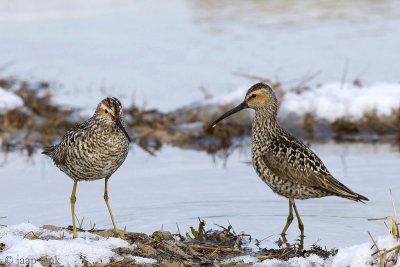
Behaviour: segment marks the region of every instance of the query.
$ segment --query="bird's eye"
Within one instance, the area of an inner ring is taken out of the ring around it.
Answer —
[[[256,94],[252,94],[251,96],[252,98],[256,98]]]
[[[108,112],[108,110],[106,108],[105,111],[106,115]]]

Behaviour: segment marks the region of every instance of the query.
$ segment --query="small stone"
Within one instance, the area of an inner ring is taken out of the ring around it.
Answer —
[[[126,233],[125,234],[125,240],[131,244],[133,244],[137,242],[143,243],[150,242],[151,240],[151,238],[147,235],[143,233],[134,233],[128,232]]]
[[[173,236],[170,232],[166,231],[163,231],[159,230],[161,231],[156,231],[152,234],[152,238],[154,238],[154,239],[159,241],[166,240],[175,240]]]

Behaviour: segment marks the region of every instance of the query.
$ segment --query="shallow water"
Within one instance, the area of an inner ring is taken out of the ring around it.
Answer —
[[[316,0],[296,1],[240,1],[232,5],[231,1],[177,0],[165,1],[119,1],[111,0],[89,1],[63,0],[59,1],[43,0],[33,2],[24,0],[2,0],[0,4],[0,72],[24,77],[54,81],[61,84],[55,91],[56,101],[81,108],[89,104],[94,105],[107,94],[123,98],[125,103],[135,100],[137,104],[160,108],[164,110],[178,107],[193,101],[202,100],[205,95],[198,89],[203,86],[209,94],[217,96],[226,94],[240,86],[246,87],[255,82],[232,74],[238,72],[252,74],[281,81],[286,87],[298,84],[307,76],[319,73],[312,83],[324,83],[334,81],[349,81],[358,78],[367,83],[386,82],[398,82],[399,77],[400,7],[397,0],[375,1],[368,0],[354,1],[320,1]],[[168,101],[163,97],[168,94]]]
[[[237,232],[244,231],[259,239],[267,238],[262,245],[272,246],[286,221],[288,206],[287,200],[274,194],[256,175],[251,165],[245,163],[250,157],[248,149],[236,151],[229,157],[225,168],[223,159],[215,159],[201,152],[165,147],[153,158],[139,148],[133,147],[126,161],[110,180],[109,187],[110,202],[119,227],[127,226],[127,231],[140,231],[150,233],[161,228],[175,232],[177,223],[182,233],[188,231],[189,226],[197,226],[199,217],[206,219],[208,227],[214,227],[214,223],[226,226],[229,221]],[[318,153],[332,173],[341,181],[354,190],[368,197],[370,201],[365,205],[334,197],[302,201],[296,201],[305,226],[307,244],[311,244],[319,240],[319,244],[331,247],[342,247],[368,241],[367,230],[376,235],[385,235],[386,231],[383,222],[368,222],[368,218],[381,217],[392,214],[388,188],[392,189],[397,204],[400,199],[399,169],[400,163],[400,154],[396,148],[388,144],[343,144],[326,143],[312,145],[313,150]],[[0,182],[2,186],[0,216],[6,216],[0,223],[9,225],[24,222],[31,222],[37,225],[50,224],[65,226],[71,224],[69,198],[72,187],[72,181],[56,168],[47,157],[37,154],[30,159],[20,153],[0,154],[0,161],[4,160],[0,172]],[[79,218],[85,217],[84,228],[90,228],[90,222],[101,228],[111,228],[111,223],[103,198],[103,180],[94,182],[82,182],[78,183],[76,211]],[[295,240],[299,232],[295,222],[289,230],[289,240]]]

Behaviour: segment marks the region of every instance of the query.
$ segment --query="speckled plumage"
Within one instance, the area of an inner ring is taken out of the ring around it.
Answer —
[[[295,203],[295,199],[299,199],[318,198],[326,196],[337,196],[356,201],[367,201],[367,198],[352,191],[333,177],[316,154],[301,142],[281,128],[277,120],[278,102],[275,93],[267,84],[259,83],[252,86],[247,92],[244,100],[241,104],[224,114],[211,124],[214,126],[220,121],[229,116],[245,108],[251,108],[255,110],[256,114],[253,122],[252,131],[252,162],[255,170],[259,177],[276,193],[289,199],[289,214],[286,225],[281,233],[284,235],[293,219],[292,209],[295,210],[301,232],[301,236],[304,236],[304,228],[297,210]]]
[[[337,196],[357,201],[367,200],[366,198],[352,191],[332,176],[317,155],[301,142],[281,128],[277,120],[277,102],[276,97],[272,90],[268,86],[268,91],[270,95],[269,105],[256,109],[256,115],[253,122],[252,133],[252,159],[253,165],[257,173],[263,181],[269,185],[274,192],[290,199],[300,199],[317,198],[327,196]]]
[[[129,147],[129,141],[122,130],[117,125],[108,123],[104,120],[97,111],[92,117],[83,123],[76,126],[66,133],[59,144],[45,149],[43,153],[46,154],[52,158],[56,166],[71,178],[75,180],[93,180],[105,178],[111,176],[121,165],[124,161],[128,153]],[[117,100],[116,105],[119,105],[118,109],[122,109],[120,102]]]
[[[74,127],[65,134],[59,144],[46,148],[42,153],[48,155],[59,169],[74,180],[73,188],[70,199],[71,203],[71,211],[73,227],[73,237],[78,238],[77,233],[75,219],[75,213],[76,191],[78,181],[85,180],[87,181],[101,179],[105,178],[105,184],[104,197],[113,225],[115,234],[120,235],[115,223],[109,203],[108,190],[108,181],[112,174],[122,165],[128,154],[130,138],[125,129],[123,123],[123,115],[122,106],[119,100],[113,97],[108,97],[100,102],[93,116],[85,122]]]

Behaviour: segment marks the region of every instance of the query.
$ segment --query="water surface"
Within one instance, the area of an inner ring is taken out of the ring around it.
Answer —
[[[251,165],[245,163],[251,157],[248,150],[237,151],[229,157],[225,167],[222,159],[214,159],[202,152],[183,150],[166,146],[154,158],[135,146],[131,151],[126,161],[110,180],[109,187],[110,202],[119,227],[127,226],[127,231],[139,231],[150,233],[161,228],[175,232],[177,222],[182,232],[188,231],[189,226],[196,226],[200,217],[206,219],[208,227],[214,227],[214,222],[226,226],[229,221],[237,232],[244,231],[259,239],[267,238],[265,245],[273,245],[285,223],[288,211],[288,201],[284,198],[274,194],[256,175]],[[385,235],[386,231],[383,222],[367,222],[368,218],[381,217],[392,214],[389,192],[390,187],[393,192],[397,204],[400,197],[399,171],[400,161],[400,154],[396,148],[388,144],[312,144],[312,148],[318,153],[332,173],[347,186],[369,198],[370,202],[363,204],[335,197],[300,201],[296,201],[305,226],[307,244],[311,244],[319,240],[321,245],[340,247],[368,241],[367,230],[376,235]],[[30,159],[18,153],[1,154],[6,161],[0,169],[0,176],[2,187],[0,215],[8,217],[1,220],[1,224],[14,224],[24,222],[31,222],[37,225],[52,224],[63,226],[71,225],[69,198],[73,182],[54,166],[47,157],[37,154]],[[78,183],[76,211],[78,218],[85,217],[84,228],[90,228],[90,222],[101,228],[111,228],[111,222],[103,198],[104,180],[93,182],[82,182]],[[291,241],[295,240],[299,232],[295,221],[288,233]]]

